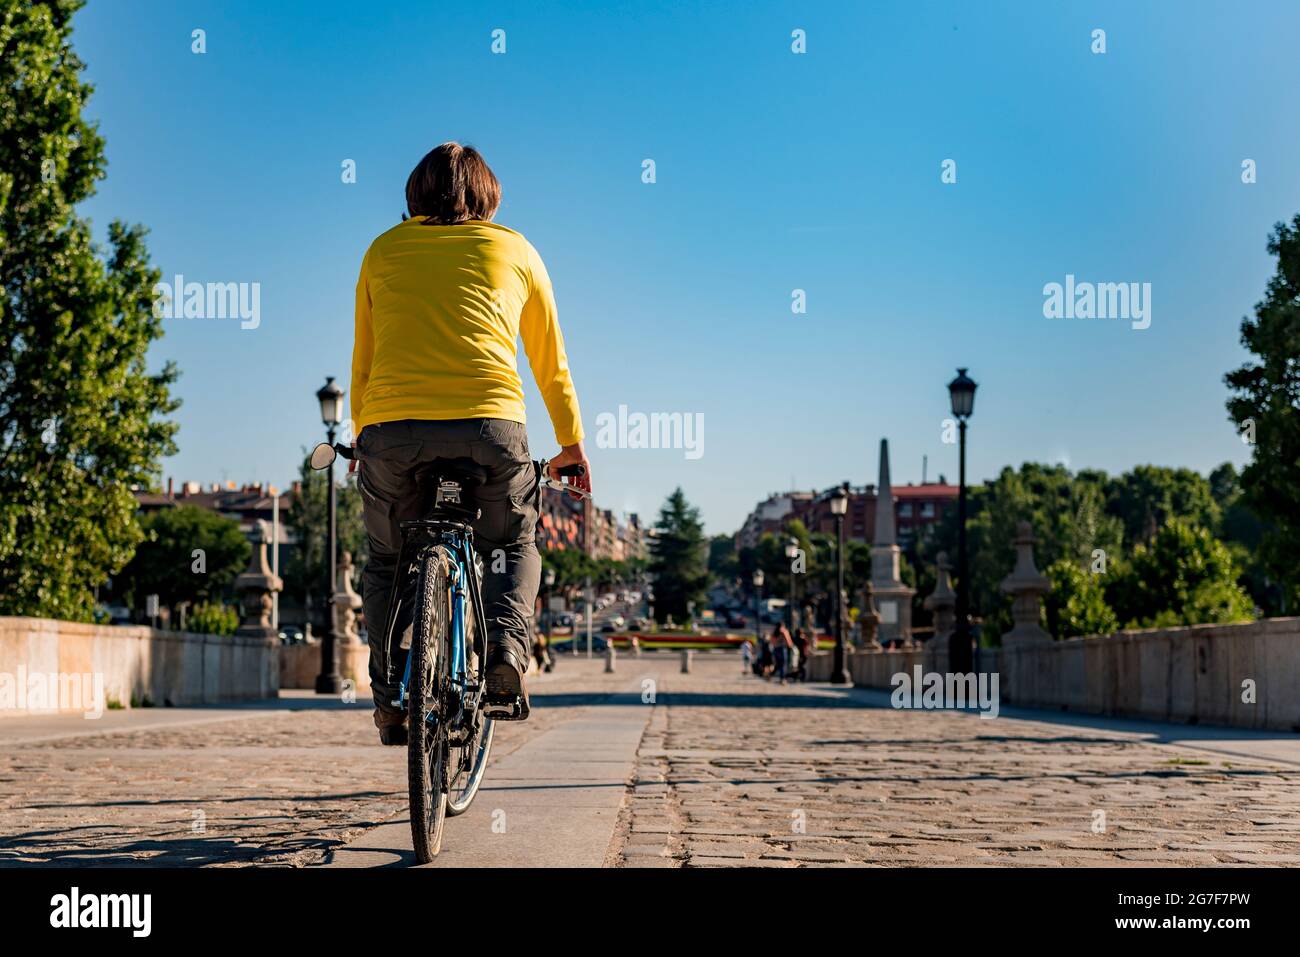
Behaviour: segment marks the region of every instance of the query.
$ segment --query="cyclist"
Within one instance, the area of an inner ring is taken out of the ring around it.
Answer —
[[[408,177],[404,220],[375,239],[364,256],[357,286],[350,408],[362,461],[358,472],[370,557],[363,576],[365,616],[370,628],[370,676],[381,743],[406,744],[406,714],[391,704],[397,690],[386,681],[386,623],[400,537],[400,521],[424,517],[430,505],[417,494],[416,477],[434,459],[471,459],[486,471],[486,480],[472,492],[481,516],[473,523],[475,546],[484,562],[483,597],[488,639],[487,700],[521,700],[516,720],[527,718],[529,707],[523,676],[529,658],[530,622],[541,575],[535,540],[540,490],[527,442],[522,384],[517,368],[517,338],[521,338],[561,449],[549,462],[549,475],[557,481],[559,468],[580,463],[587,471],[571,483],[590,493],[591,482],[577,397],[568,364],[549,277],[538,253],[521,234],[491,221],[500,205],[501,185],[481,155],[471,147],[447,141],[424,156]],[[400,635],[411,618],[396,623]]]

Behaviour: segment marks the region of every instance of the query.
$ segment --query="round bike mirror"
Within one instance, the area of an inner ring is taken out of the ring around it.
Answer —
[[[332,445],[323,441],[315,447],[312,452],[310,458],[310,467],[314,470],[323,470],[327,468],[335,461],[337,454]]]

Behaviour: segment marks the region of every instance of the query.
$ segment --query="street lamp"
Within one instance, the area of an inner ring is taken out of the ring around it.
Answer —
[[[837,547],[836,556],[836,593],[834,597],[835,619],[835,642],[833,663],[830,681],[835,684],[846,684],[850,681],[846,666],[845,631],[844,625],[845,611],[843,606],[844,590],[844,518],[847,512],[849,496],[849,483],[845,482],[832,493],[830,500],[830,507],[835,519]]]
[[[966,443],[967,419],[972,413],[977,384],[967,376],[967,368],[958,368],[958,375],[948,385],[952,413],[959,420],[959,490],[958,513],[958,579],[955,628],[950,639],[949,654],[950,671],[961,674],[972,673],[974,665],[971,635],[969,605],[970,600],[966,522],[967,517],[966,464]]]
[[[752,582],[755,593],[755,637],[757,646],[761,646],[762,639],[761,628],[761,590],[764,583],[764,574],[762,570],[758,569],[753,573]]]
[[[336,555],[337,551],[337,508],[333,461],[332,457],[327,472],[328,494],[328,539],[325,559],[327,568],[327,588],[325,598],[325,620],[321,648],[321,670],[316,679],[315,688],[317,694],[338,694],[341,683],[338,667],[337,652],[332,613],[333,597],[337,587]],[[322,421],[327,430],[327,439],[330,445],[334,444],[336,430],[342,419],[344,392],[331,376],[316,394],[320,407]]]
[[[542,612],[543,631],[548,649],[551,643],[551,619],[549,608],[552,591],[556,580],[556,575],[554,569],[548,567],[545,571],[543,579],[545,587]]]
[[[790,573],[789,626],[793,630],[800,626],[796,619],[796,581],[794,565],[800,549],[798,540],[791,536],[785,547],[785,554],[790,563]]]

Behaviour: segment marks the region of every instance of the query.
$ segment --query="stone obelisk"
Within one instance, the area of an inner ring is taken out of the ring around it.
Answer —
[[[900,562],[901,550],[897,544],[894,506],[890,477],[887,439],[882,439],[880,446],[879,480],[877,490],[873,544],[871,550],[872,574],[872,586],[880,620],[878,639],[881,643],[896,642],[911,644],[911,600],[915,592],[900,580]]]

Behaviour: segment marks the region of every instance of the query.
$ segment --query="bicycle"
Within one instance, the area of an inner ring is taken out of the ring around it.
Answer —
[[[432,508],[428,517],[400,522],[401,537],[387,620],[383,628],[387,682],[393,683],[396,629],[407,596],[414,595],[408,650],[394,706],[408,711],[408,785],[413,845],[418,863],[429,863],[440,851],[445,818],[467,812],[482,782],[493,737],[493,715],[506,716],[522,702],[485,702],[487,646],[481,593],[482,561],[473,547],[472,521],[480,515],[473,502],[473,490],[486,479],[485,469],[468,459],[438,459],[428,465],[416,480],[424,489],[432,488]],[[349,460],[359,457],[354,447],[321,442],[311,453],[312,469],[327,469],[339,455]],[[546,459],[534,463],[540,485],[587,496],[585,491],[549,478]],[[577,477],[585,472],[581,464],[559,469],[562,477]],[[398,639],[397,651],[408,649],[405,634]]]

